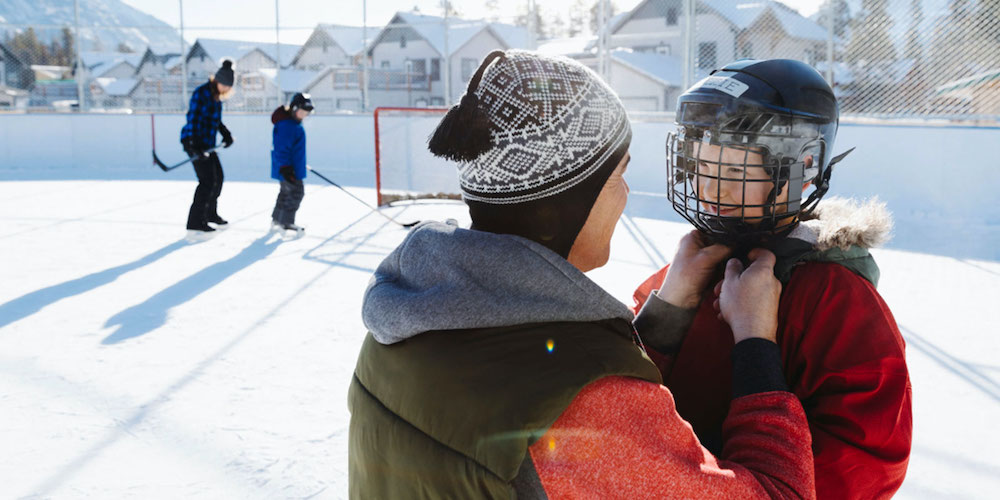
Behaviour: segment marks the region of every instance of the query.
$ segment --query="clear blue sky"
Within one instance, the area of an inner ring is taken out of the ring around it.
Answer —
[[[185,38],[191,41],[198,37],[274,41],[275,0],[186,0],[184,4]],[[281,42],[303,43],[318,22],[361,26],[363,22],[362,0],[280,0]],[[368,0],[367,5],[367,24],[377,29],[387,23],[395,12],[409,10],[416,6],[424,13],[440,15],[439,0]],[[175,26],[179,25],[179,0],[122,0],[126,3]],[[491,17],[491,12],[484,6],[486,0],[452,0],[452,3],[463,16],[469,18]],[[537,0],[542,12],[564,16],[578,0]],[[510,21],[527,4],[527,0],[497,0],[498,14],[503,20]],[[785,4],[795,8],[805,15],[810,15],[817,10],[822,0],[784,0]],[[641,0],[612,0],[620,11],[633,8]],[[732,0],[749,3],[754,0]],[[586,5],[592,4],[593,0],[585,0]]]

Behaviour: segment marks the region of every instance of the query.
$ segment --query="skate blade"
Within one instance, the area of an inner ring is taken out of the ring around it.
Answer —
[[[305,236],[305,229],[299,230],[286,230],[282,229],[281,232],[282,238],[287,241],[299,239]]]
[[[206,241],[214,237],[217,232],[209,232],[194,230],[187,230],[185,240],[189,242],[197,242]]]

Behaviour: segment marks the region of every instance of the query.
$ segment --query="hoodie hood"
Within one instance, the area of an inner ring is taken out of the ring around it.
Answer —
[[[833,197],[820,203],[809,217],[805,218],[790,234],[772,248],[778,259],[774,271],[780,281],[786,284],[795,266],[804,262],[834,262],[844,266],[876,285],[880,273],[868,249],[879,247],[890,239],[894,220],[884,204],[875,198],[860,202],[848,199]]]
[[[436,222],[426,222],[416,226],[396,249],[380,264],[366,289],[362,309],[363,322],[376,340],[383,344],[392,344],[428,331],[499,327],[541,322],[589,322],[617,318],[631,322],[634,316],[626,305],[617,300],[555,252],[533,241],[517,236],[470,230]]]
[[[272,112],[271,118],[272,124],[276,124],[281,121],[294,118],[290,112],[283,106],[279,106]]]

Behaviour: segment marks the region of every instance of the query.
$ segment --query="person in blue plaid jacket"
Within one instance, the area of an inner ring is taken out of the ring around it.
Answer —
[[[216,135],[221,133],[223,146],[227,148],[233,144],[233,136],[221,120],[222,102],[231,96],[235,77],[231,60],[224,60],[222,66],[209,81],[195,89],[192,95],[184,126],[181,131],[181,143],[186,153],[193,158],[192,162],[199,182],[188,215],[187,230],[208,233],[216,230],[209,223],[213,224],[217,227],[226,225],[227,221],[217,214],[217,201],[221,191],[224,177],[222,167],[217,154],[208,151],[216,146]]]

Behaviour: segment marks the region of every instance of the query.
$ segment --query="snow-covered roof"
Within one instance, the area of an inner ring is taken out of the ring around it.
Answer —
[[[137,87],[141,80],[130,78],[122,78],[118,79],[114,78],[96,78],[94,80],[103,90],[107,95],[114,96],[128,96]]]
[[[545,40],[540,42],[537,48],[537,52],[544,55],[553,56],[561,55],[566,56],[589,54],[592,46],[596,41],[596,37],[576,37],[572,38],[562,38]]]
[[[275,82],[275,73],[277,73],[277,79],[280,89],[284,92],[305,92],[321,75],[329,70],[311,70],[283,69],[279,72],[273,68],[263,68],[258,71],[271,80]]]
[[[619,49],[610,52],[611,57],[615,60],[668,86],[680,87],[682,83],[682,61],[680,57],[652,52],[636,52],[625,49]]]
[[[225,58],[236,60],[255,50],[259,50],[275,61],[277,49],[276,44],[251,41],[228,40],[218,39],[198,38],[195,45],[200,46],[211,59],[217,62],[221,62]],[[302,46],[290,44],[280,44],[281,66],[289,66],[301,47]]]
[[[745,29],[749,27],[767,12],[771,12],[788,35],[795,38],[820,41],[827,39],[827,31],[814,21],[803,16],[796,11],[780,2],[772,0],[698,0],[704,5],[715,11],[738,28]]]
[[[348,54],[353,56],[362,52],[365,48],[364,31],[363,27],[320,23],[317,28],[321,29],[328,35]],[[368,27],[368,33],[369,39],[377,33],[377,29],[373,27]]]
[[[982,84],[1000,81],[1000,68],[990,70],[969,77],[953,80],[935,88],[935,94],[940,95],[977,86]]]
[[[465,20],[458,18],[447,18],[448,51],[453,52],[462,46],[483,30],[490,29],[508,48],[531,48],[531,36],[527,29],[522,27],[500,23],[492,23],[481,20]],[[388,25],[381,30],[380,35],[402,23],[411,28],[440,54],[445,54],[445,18],[409,12],[397,12]],[[379,42],[377,36],[374,43]]]
[[[105,52],[85,51],[80,51],[80,58],[84,65],[90,69],[96,66],[109,65],[106,67],[112,67],[113,65],[123,61],[128,63],[136,68],[141,61],[143,54],[139,53]]]

